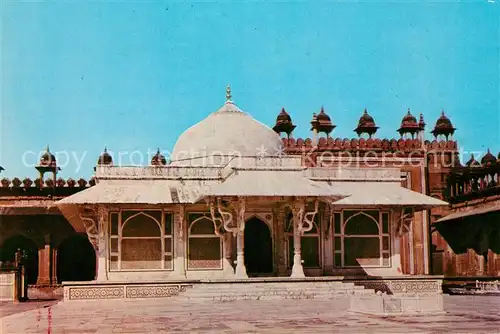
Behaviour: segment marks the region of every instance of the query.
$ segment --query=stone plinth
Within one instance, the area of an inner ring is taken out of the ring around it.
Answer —
[[[433,293],[442,292],[443,276],[430,276],[424,275],[406,276],[400,275],[402,276],[385,276],[382,278],[368,276],[363,278],[359,277],[350,278],[346,276],[345,281],[353,282],[357,285],[361,285],[368,289],[373,289],[378,292],[378,291],[389,294],[406,293]]]
[[[367,290],[360,286],[355,286],[353,282],[348,283],[342,282],[343,277],[307,277],[301,278],[279,277],[264,277],[262,278],[236,278],[226,279],[222,278],[216,279],[147,281],[140,282],[122,281],[112,281],[102,282],[98,281],[86,282],[64,282],[64,301],[111,299],[158,298],[178,296],[184,300],[224,301],[247,300],[286,299],[334,299],[340,295],[361,294],[369,293],[374,294],[373,290]]]
[[[370,314],[382,316],[411,315],[429,315],[444,314],[443,305],[443,297],[442,293],[414,294],[402,294],[388,295],[380,292],[374,295],[352,295],[350,298],[350,311]]]
[[[181,292],[183,292],[192,285],[188,283],[166,282],[142,282],[138,283],[126,282],[108,282],[104,283],[98,282],[63,282],[64,294],[64,301],[87,300],[112,299],[125,299],[148,298],[157,298],[177,296]]]
[[[383,316],[408,315],[434,315],[444,313],[443,305],[442,280],[433,277],[417,276],[417,277],[393,279],[369,279],[362,281],[356,281],[355,283],[377,291],[375,294],[357,295],[352,295],[350,301],[350,311]]]
[[[59,300],[63,298],[63,287],[60,285],[28,285],[28,299],[33,300]]]

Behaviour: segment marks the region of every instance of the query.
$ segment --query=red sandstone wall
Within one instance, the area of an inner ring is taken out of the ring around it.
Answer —
[[[477,254],[474,248],[475,244],[471,242],[467,251],[459,254],[455,253],[449,243],[439,232],[435,230],[432,234],[432,273],[450,277],[463,276],[500,276],[500,254],[493,251],[490,247],[500,247],[491,244],[487,254]],[[465,212],[480,208],[489,207],[500,207],[500,199],[496,196],[492,196],[455,204],[448,208],[444,208],[433,210],[432,215],[432,220],[434,221],[441,217],[445,216],[454,212]],[[470,222],[478,227],[488,224],[498,224],[498,218],[492,217],[486,219],[482,216],[473,216],[468,218]],[[469,232],[463,230],[456,222],[451,221],[443,224],[452,224],[458,225],[453,232],[453,237],[460,238],[461,234]],[[492,231],[486,229],[483,233],[488,236]],[[453,229],[453,225],[449,226]]]
[[[433,253],[432,266],[433,270],[432,273],[438,275],[444,275],[448,277],[455,277],[488,276],[500,276],[500,256],[496,254],[490,249],[485,257],[476,253],[473,249],[468,249],[466,253],[460,254],[454,253],[442,236],[437,232],[432,234],[433,244],[437,246],[435,251]]]

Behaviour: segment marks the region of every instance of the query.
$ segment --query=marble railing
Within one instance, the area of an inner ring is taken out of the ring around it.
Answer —
[[[344,167],[335,168],[337,167],[328,168],[322,167],[320,168],[309,168],[304,171],[305,176],[313,180],[328,180],[357,181],[366,180],[377,181],[375,180],[384,181],[401,181],[401,172],[399,168],[386,168],[364,169],[360,169]]]
[[[182,178],[201,179],[221,179],[221,167],[207,167],[185,166],[96,166],[96,177],[102,179],[178,179]]]

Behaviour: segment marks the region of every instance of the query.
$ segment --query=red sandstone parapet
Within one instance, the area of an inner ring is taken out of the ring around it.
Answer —
[[[59,178],[54,184],[54,180],[50,178],[45,180],[45,187],[52,188],[73,188],[77,182],[79,188],[86,188],[95,185],[95,178],[93,177],[87,181],[81,177],[76,183],[71,177],[66,180]],[[5,177],[0,180],[1,188],[27,188],[40,187],[40,179],[38,178],[33,181],[29,178],[24,178],[22,182],[17,176],[11,180]]]
[[[424,149],[424,145],[427,150],[432,150],[453,151],[457,150],[457,142],[450,140],[447,141],[443,140],[440,141],[436,140],[430,141],[426,140],[423,145],[420,139],[373,139],[355,138],[351,139],[345,138],[327,138],[323,137],[318,139],[316,149],[321,150],[344,151],[365,151],[369,150],[390,152],[399,151],[403,151],[407,152],[414,151],[420,151]],[[301,152],[305,149],[313,149],[313,140],[309,138],[304,139],[300,138],[296,139],[292,138],[282,138],[283,146],[286,152],[291,153]]]

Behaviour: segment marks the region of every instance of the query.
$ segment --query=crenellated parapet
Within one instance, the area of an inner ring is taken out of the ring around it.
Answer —
[[[424,142],[427,151],[456,151],[458,150],[458,146],[457,141],[451,140],[436,140],[436,139],[431,141],[427,140]]]
[[[291,116],[282,109],[276,120],[276,125],[272,128],[279,134],[287,134],[283,141],[284,147],[287,152],[294,153],[308,148],[325,149],[334,151],[339,150],[357,151],[374,150],[391,152],[400,151],[430,150],[457,151],[457,143],[451,138],[456,131],[449,118],[445,115],[443,110],[432,132],[434,140],[425,140],[425,123],[423,115],[419,114],[419,119],[411,113],[410,108],[402,119],[400,126],[397,132],[401,135],[400,139],[382,139],[374,138],[375,134],[379,128],[376,124],[374,119],[365,108],[354,131],[359,138],[332,138],[331,133],[336,127],[322,106],[319,114],[314,113],[311,123],[312,138],[300,139],[292,139],[292,133],[296,126],[292,122]],[[325,137],[320,137],[321,133],[325,133]]]
[[[457,151],[457,145],[456,141],[435,140],[422,142],[421,140],[408,138],[393,139],[363,138],[327,138],[321,137],[315,146],[313,139],[309,138],[304,139],[284,138],[282,140],[284,149],[286,153],[293,154],[316,151],[355,151],[394,152],[410,152],[427,150],[440,151]]]
[[[14,196],[28,196],[26,197],[39,196],[43,197],[47,196],[56,197],[60,196],[64,197],[89,188],[90,187],[95,185],[95,180],[93,177],[88,180],[81,178],[75,181],[73,178],[64,179],[59,177],[54,184],[53,179],[46,179],[42,188],[40,178],[33,179],[27,178],[21,179],[17,177],[10,179],[5,177],[0,180],[0,197],[5,196],[5,197]]]

